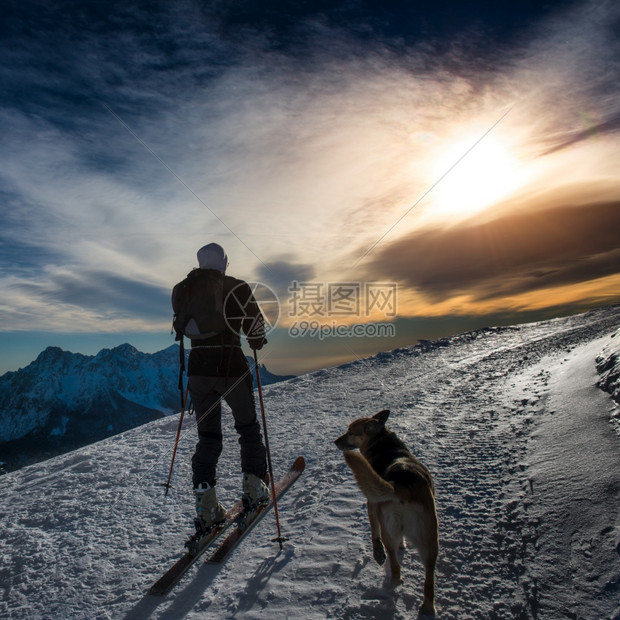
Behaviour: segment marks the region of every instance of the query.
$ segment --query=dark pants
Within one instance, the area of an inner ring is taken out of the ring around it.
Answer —
[[[266,472],[266,453],[262,438],[260,426],[256,415],[252,380],[252,376],[249,372],[245,377],[208,377],[193,375],[188,378],[189,390],[195,411],[199,438],[192,461],[193,483],[195,488],[201,483],[215,484],[217,463],[222,450],[221,398],[223,398],[232,410],[235,428],[239,436],[241,456],[241,471],[263,477]]]

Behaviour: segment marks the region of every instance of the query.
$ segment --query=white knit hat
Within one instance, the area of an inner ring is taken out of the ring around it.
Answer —
[[[204,246],[198,250],[197,257],[200,269],[212,269],[225,272],[228,265],[228,261],[226,253],[222,247],[215,243],[211,243]]]

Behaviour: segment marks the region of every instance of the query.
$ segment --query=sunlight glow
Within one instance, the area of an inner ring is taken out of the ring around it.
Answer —
[[[453,147],[443,152],[432,167],[432,173],[440,180],[429,196],[434,216],[456,218],[471,216],[505,198],[523,186],[526,180],[523,166],[508,146],[494,136],[487,136],[477,144],[475,137],[458,141]]]

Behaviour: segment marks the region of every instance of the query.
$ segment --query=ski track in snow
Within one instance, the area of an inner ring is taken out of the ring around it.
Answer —
[[[276,534],[273,513],[266,516],[222,567],[198,563],[165,599],[148,596],[145,591],[179,555],[193,515],[189,462],[195,441],[194,421],[186,418],[169,496],[160,486],[166,479],[179,415],[157,421],[71,453],[1,477],[0,617],[9,619],[278,618],[395,619],[417,617],[424,573],[412,549],[403,551],[403,587],[390,586],[388,570],[373,561],[365,502],[333,441],[354,418],[388,408],[393,411],[388,424],[429,468],[435,479],[440,528],[440,556],[437,569],[437,618],[620,618],[620,450],[610,419],[616,406],[609,396],[596,387],[595,359],[620,322],[620,308],[511,328],[481,331],[422,347],[409,347],[265,388],[268,429],[276,477],[300,454],[306,458],[306,471],[279,503],[283,534],[290,538],[281,551],[271,540]],[[237,498],[241,487],[237,439],[230,423],[219,468],[218,495],[226,504]]]

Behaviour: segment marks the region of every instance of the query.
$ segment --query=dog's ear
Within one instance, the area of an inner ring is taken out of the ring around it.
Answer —
[[[378,433],[384,428],[384,424],[379,420],[372,418],[365,424],[364,431],[367,435],[372,436]]]
[[[390,410],[383,410],[376,414],[366,423],[364,431],[369,435],[373,435],[379,432],[384,429],[386,422],[389,416]]]
[[[373,416],[373,419],[379,421],[383,424],[385,424],[390,414],[390,410],[384,409]]]

